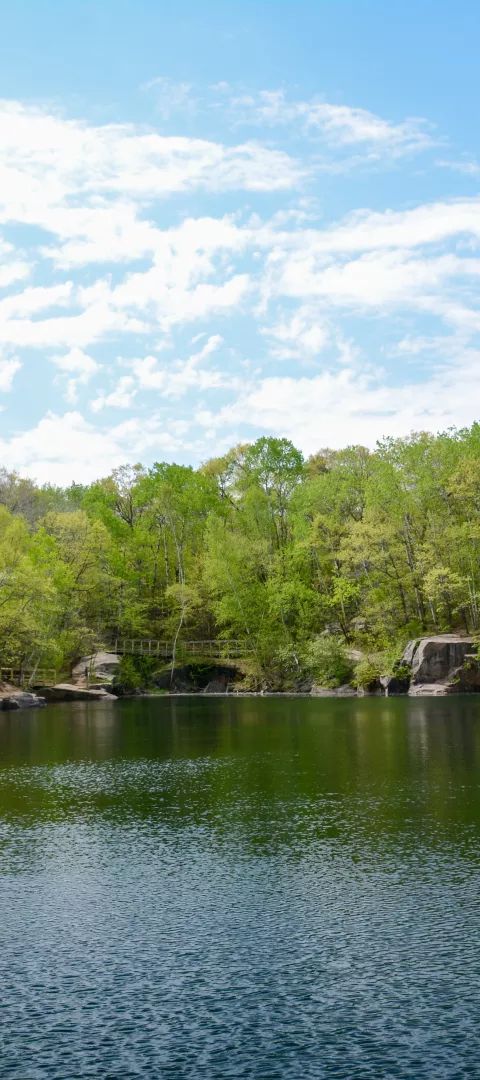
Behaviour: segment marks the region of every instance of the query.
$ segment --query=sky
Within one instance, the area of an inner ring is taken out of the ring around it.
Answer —
[[[0,0],[0,465],[48,483],[88,482],[127,462],[175,461],[195,465],[263,434],[288,437],[307,455],[329,446],[373,445],[380,438],[466,426],[480,417],[480,132],[478,127],[480,16],[477,0],[406,0],[400,5],[378,0],[124,0]]]

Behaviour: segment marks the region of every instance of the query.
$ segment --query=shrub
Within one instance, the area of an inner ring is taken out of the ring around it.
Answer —
[[[356,664],[354,673],[355,683],[357,687],[365,690],[372,689],[377,683],[380,675],[385,674],[384,667],[378,657],[365,657]]]
[[[154,659],[147,656],[133,656],[123,655],[120,660],[117,671],[114,677],[112,686],[117,692],[124,693],[130,693],[144,689],[152,684],[152,675],[154,667]]]
[[[347,682],[351,679],[353,670],[352,663],[347,654],[344,644],[339,637],[326,635],[315,638],[304,647],[302,656],[304,669],[319,685],[328,688],[334,688]]]

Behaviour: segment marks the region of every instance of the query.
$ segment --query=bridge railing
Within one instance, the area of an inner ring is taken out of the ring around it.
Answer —
[[[2,680],[24,688],[33,685],[54,685],[57,681],[57,673],[55,669],[51,668],[21,669],[11,666],[0,668],[0,679]]]
[[[179,641],[176,646],[175,651],[177,657],[196,655],[227,659],[237,658],[251,654],[254,650],[249,642],[241,641],[202,640],[194,641]],[[120,655],[139,655],[171,659],[174,652],[174,643],[149,639],[116,638],[113,648],[113,652]]]

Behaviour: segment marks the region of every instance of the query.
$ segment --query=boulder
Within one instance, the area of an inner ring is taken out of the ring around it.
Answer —
[[[4,696],[0,698],[0,709],[3,711],[12,711],[27,708],[45,707],[46,701],[45,697],[36,695],[37,694],[24,691],[15,691],[10,694]]]
[[[436,683],[430,682],[432,683],[415,684],[411,684],[408,693],[410,697],[437,696],[445,696],[451,692],[450,687],[448,682]]]
[[[444,683],[458,677],[458,672],[468,660],[472,666],[472,675],[471,682],[473,687],[476,679],[480,687],[480,665],[472,655],[476,647],[475,639],[452,634],[446,634],[430,637],[426,637],[409,642],[399,664],[410,668],[412,686]]]
[[[326,688],[313,684],[310,695],[318,697],[357,697],[357,692],[355,688],[349,684],[347,684],[334,688]]]
[[[83,686],[89,685],[93,682],[97,684],[102,683],[110,684],[118,669],[120,658],[117,654],[104,651],[100,651],[88,656],[83,657],[73,666],[71,675],[73,684]]]
[[[46,700],[50,702],[67,701],[116,701],[117,697],[109,693],[102,688],[92,689],[87,689],[78,685],[64,683],[49,687],[44,687],[43,692]]]
[[[480,693],[480,662],[473,658],[466,657],[463,664],[458,668],[452,671],[448,684],[448,693]]]

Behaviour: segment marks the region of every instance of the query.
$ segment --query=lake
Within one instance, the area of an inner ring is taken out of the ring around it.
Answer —
[[[51,706],[40,712],[0,713],[0,1071],[1,1080],[73,1080],[77,1078],[187,1078],[272,1080],[472,1078],[480,1076],[480,697],[409,699],[181,698]]]

